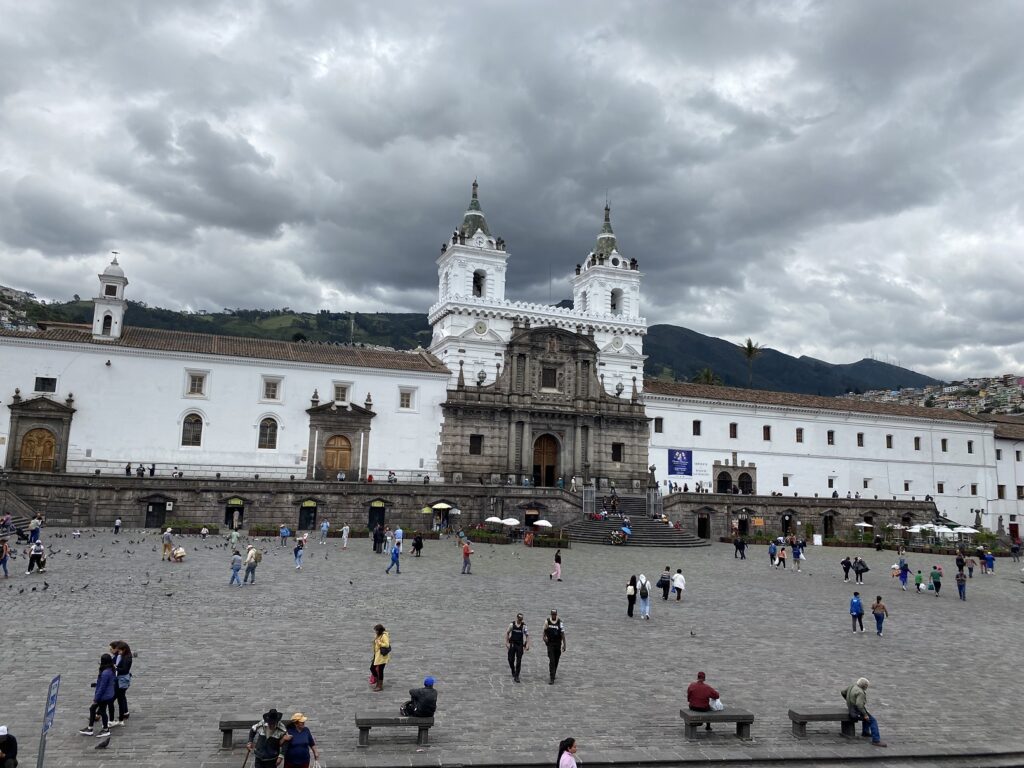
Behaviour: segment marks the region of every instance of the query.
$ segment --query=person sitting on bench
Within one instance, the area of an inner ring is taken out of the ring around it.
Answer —
[[[702,671],[697,673],[697,680],[689,685],[687,689],[687,695],[688,707],[690,710],[702,712],[712,711],[711,700],[719,698],[719,693],[705,682],[705,673]],[[706,730],[712,730],[710,723],[705,723]]]
[[[424,679],[422,688],[410,690],[411,700],[402,705],[399,713],[404,716],[417,717],[432,717],[436,712],[437,692],[434,688],[434,678],[429,676]]]

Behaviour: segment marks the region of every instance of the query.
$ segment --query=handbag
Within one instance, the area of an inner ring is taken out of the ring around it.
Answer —
[[[724,703],[722,702],[720,698],[710,699],[709,703],[711,710],[716,711],[721,711],[725,709]]]
[[[668,578],[663,574],[659,579],[655,586],[658,588],[664,588],[669,586],[670,582]]]
[[[116,677],[117,687],[123,690],[127,689],[131,686],[132,677],[130,673],[127,674],[119,675]]]
[[[385,645],[380,647],[380,652],[382,656],[386,656],[390,654],[392,649],[390,645]]]
[[[634,596],[635,594],[635,589],[632,585],[628,585],[627,588],[626,592],[627,596]]]

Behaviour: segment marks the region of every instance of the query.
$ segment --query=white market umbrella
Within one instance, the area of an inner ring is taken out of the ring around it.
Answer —
[[[455,508],[451,508],[449,511],[449,515],[461,515],[461,509]]]
[[[909,533],[920,533],[922,530],[922,526],[920,525],[914,525],[907,529]]]
[[[549,521],[545,520],[537,520],[532,524],[536,526],[550,528],[554,526]]]
[[[902,525],[903,524],[895,524],[891,526],[888,526],[895,530],[908,530],[908,528],[907,527]]]
[[[489,523],[500,524],[503,522],[502,519],[495,516],[485,518],[485,523]]]
[[[517,526],[521,523],[517,519],[510,517],[500,521],[502,525],[511,527],[512,526]]]
[[[935,528],[935,533],[942,535],[950,534],[954,533],[953,529],[948,528],[948,527],[943,525]]]
[[[431,506],[434,509],[451,509],[451,505],[444,502],[439,502]]]
[[[871,528],[875,527],[872,524],[864,522],[859,522],[854,524],[854,527],[865,528]]]
[[[926,523],[919,526],[922,529],[926,529],[931,530],[936,528],[935,524],[931,523]]]
[[[959,526],[953,529],[953,532],[959,534],[975,534],[979,532],[974,529],[967,526]]]

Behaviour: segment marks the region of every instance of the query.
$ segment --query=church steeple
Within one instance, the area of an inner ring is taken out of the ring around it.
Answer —
[[[124,289],[128,282],[117,258],[118,253],[113,251],[113,260],[98,277],[100,282],[100,295],[94,299],[93,338],[105,340],[116,340],[121,336],[123,319],[127,304],[124,298]]]
[[[617,242],[610,221],[610,205],[607,201],[604,210],[604,220],[602,228],[597,238],[597,242],[594,252],[596,255],[607,256],[617,249]]]
[[[459,230],[462,237],[469,238],[473,236],[478,230],[482,231],[484,235],[490,236],[489,229],[478,199],[478,183],[475,178],[472,187],[472,194],[470,202]]]

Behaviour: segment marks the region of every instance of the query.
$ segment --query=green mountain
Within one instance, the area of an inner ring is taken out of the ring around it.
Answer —
[[[213,334],[262,338],[374,344],[403,349],[428,346],[432,335],[423,313],[341,313],[322,310],[316,313],[298,313],[286,308],[278,310],[227,310],[217,313],[195,314],[148,307],[145,303],[129,302],[126,321],[133,326]],[[821,395],[837,395],[852,391],[924,386],[938,381],[909,370],[870,359],[838,365],[807,357],[796,358],[766,347],[756,359],[753,368],[753,387],[761,389]],[[690,381],[701,369],[710,368],[727,386],[747,386],[748,366],[737,344],[680,327],[665,325],[651,325],[643,347],[648,356],[645,366],[645,375]],[[43,304],[32,301],[23,304],[28,320],[91,323],[93,310],[91,301]]]

